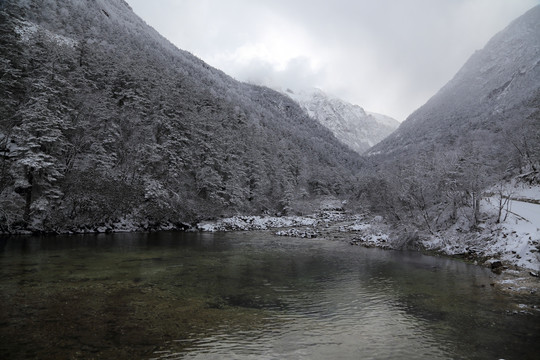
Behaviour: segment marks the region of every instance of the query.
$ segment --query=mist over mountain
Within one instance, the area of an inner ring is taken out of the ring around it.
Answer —
[[[0,5],[0,89],[2,93],[0,129],[0,228],[4,232],[25,229],[36,231],[92,231],[99,227],[130,223],[141,229],[192,222],[199,219],[240,213],[293,212],[297,201],[329,194],[341,196],[348,193],[362,162],[358,155],[335,139],[331,132],[309,116],[290,98],[270,89],[238,82],[188,53],[176,48],[134,14],[128,4],[121,0],[78,1],[74,0],[35,0],[31,1],[3,1]]]
[[[540,93],[540,6],[537,6],[513,22],[505,29],[493,37],[482,50],[477,51],[448,83],[424,105],[410,115],[393,134],[369,151],[372,156],[378,154],[399,158],[437,149],[459,151],[471,148],[481,157],[498,159],[494,162],[507,162],[513,159],[518,146],[532,150],[533,144],[538,144]]]
[[[353,150],[361,154],[382,140],[395,130],[399,125],[398,121],[390,117],[379,114],[366,112],[361,106],[354,105],[342,100],[328,95],[317,89],[299,91],[287,90],[286,94],[299,103],[302,108],[313,118],[332,131],[337,138]]]
[[[479,224],[481,201],[487,189],[496,185],[502,188],[504,183],[517,176],[523,181],[532,184],[540,182],[540,6],[537,6],[517,19],[490,40],[483,49],[473,54],[451,81],[447,84],[424,105],[410,115],[396,131],[367,152],[373,168],[364,181],[365,189],[359,193],[370,199],[372,207],[401,221],[406,220],[432,232],[460,222],[460,230]]]

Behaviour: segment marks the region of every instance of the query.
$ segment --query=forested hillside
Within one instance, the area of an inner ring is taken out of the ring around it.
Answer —
[[[294,210],[296,200],[324,194],[344,195],[348,193],[361,166],[361,158],[338,141],[327,129],[311,118],[291,99],[270,89],[237,82],[188,53],[176,48],[138,18],[123,0],[78,1],[74,0],[14,0],[0,2],[0,220],[0,231],[89,231],[122,223],[134,224],[140,228],[193,222],[200,219],[239,213],[289,212]]]
[[[373,167],[369,177],[364,182],[365,189],[358,193],[370,199],[372,206],[400,221],[414,223],[433,232],[460,221],[462,230],[478,224],[480,213],[480,201],[485,190],[489,187],[506,182],[517,175],[523,182],[540,183],[540,6],[537,6],[513,22],[505,29],[492,38],[483,49],[475,53],[449,83],[445,86],[424,105],[408,117],[395,132],[367,152]],[[507,195],[500,193],[501,199]]]

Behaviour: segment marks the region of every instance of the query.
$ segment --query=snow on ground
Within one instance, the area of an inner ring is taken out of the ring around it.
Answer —
[[[540,273],[540,186],[531,186],[514,183],[504,190],[504,194],[511,195],[509,206],[504,208],[500,223],[496,222],[498,211],[498,193],[494,191],[482,201],[481,208],[486,220],[479,225],[480,231],[463,231],[459,225],[450,230],[419,240],[425,249],[453,256],[467,254],[488,266],[498,261],[507,266],[514,266]],[[240,216],[199,223],[196,228],[202,231],[233,231],[283,229],[275,234],[283,236],[325,237],[347,241],[354,245],[399,249],[407,248],[417,241],[414,235],[410,237],[402,236],[385,224],[380,216],[368,219],[363,214],[347,215],[341,210],[327,210],[313,215],[276,217],[270,216]]]
[[[450,255],[471,253],[479,257],[489,258],[488,263],[499,260],[506,265],[511,265],[532,270],[536,272],[540,271],[540,187],[513,183],[497,193],[496,191],[491,191],[491,196],[485,198],[481,204],[482,212],[487,216],[487,220],[480,225],[481,231],[467,234],[450,231],[432,237],[422,243],[427,249],[438,251]],[[498,216],[500,195],[510,197],[508,205],[503,208],[500,223],[496,222]]]
[[[275,233],[275,235],[280,236],[298,237],[303,238],[315,238],[319,235],[318,231],[312,228],[302,229],[290,228],[292,229],[285,230],[281,230]]]
[[[389,241],[389,235],[380,231],[375,232],[365,232],[358,235],[352,238],[350,242],[351,245],[361,245],[367,247],[377,247],[385,249],[393,249],[394,247]]]
[[[367,230],[372,227],[371,226],[370,224],[362,222],[358,223],[354,223],[348,226],[342,226],[340,229],[340,231],[344,232],[353,231],[363,231]]]
[[[310,227],[327,228],[331,225],[342,224],[361,227],[366,225],[361,225],[364,218],[364,214],[347,214],[342,210],[329,209],[327,210],[323,209],[313,214],[301,216],[236,216],[209,221],[204,221],[197,224],[196,229],[200,231],[216,232],[217,231],[237,231],[260,230],[265,230],[295,227]],[[350,228],[346,230],[355,230]]]
[[[540,193],[539,186],[532,186],[514,179],[512,182],[503,187],[504,192],[510,195],[511,198],[518,199],[526,199],[530,201],[536,202],[538,205],[540,202]]]
[[[508,211],[504,210],[503,215],[507,218],[495,227],[496,232],[494,237],[490,244],[491,251],[496,254],[500,254],[500,259],[517,266],[537,271],[540,271],[540,255],[539,251],[540,237],[540,205],[521,201],[511,200],[509,205]],[[497,208],[494,204],[493,198],[489,198],[484,201],[484,207],[493,213],[497,213]]]
[[[235,231],[258,230],[266,230],[274,228],[281,228],[299,226],[316,226],[320,220],[314,217],[288,216],[282,217],[260,216],[235,216],[228,218],[221,219],[214,221],[207,221],[196,224],[197,229],[201,231],[213,232],[220,231]]]

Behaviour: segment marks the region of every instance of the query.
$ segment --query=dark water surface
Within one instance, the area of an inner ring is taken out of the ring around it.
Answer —
[[[540,305],[539,295],[519,297],[502,293],[491,286],[494,275],[485,269],[447,259],[423,256],[419,254],[368,249],[319,239],[304,240],[278,237],[262,232],[209,234],[164,232],[151,234],[126,234],[42,237],[16,237],[0,241],[0,359],[509,359],[538,359],[540,352],[540,312],[532,307]]]

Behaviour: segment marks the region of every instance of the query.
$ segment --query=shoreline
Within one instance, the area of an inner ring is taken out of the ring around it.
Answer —
[[[510,256],[515,254],[501,254],[496,241],[489,242],[485,240],[483,231],[464,233],[460,236],[452,236],[452,241],[439,243],[433,240],[445,235],[430,236],[416,232],[408,233],[401,232],[386,224],[381,216],[369,216],[365,214],[347,214],[341,211],[325,211],[305,217],[284,217],[280,222],[273,218],[256,217],[244,216],[234,217],[206,223],[199,227],[199,231],[255,231],[264,230],[273,232],[277,236],[286,236],[310,239],[322,238],[333,241],[340,241],[348,243],[352,246],[359,246],[389,250],[406,250],[417,251],[425,255],[449,258],[490,269],[494,275],[492,286],[502,291],[513,294],[540,294],[539,262],[531,262],[529,267],[521,266],[520,257]],[[448,252],[449,247],[436,247],[437,244],[453,245],[455,252]]]
[[[373,216],[365,214],[349,214],[340,209],[331,209],[304,216],[237,216],[201,222],[193,226],[181,223],[153,224],[148,223],[136,225],[126,220],[91,228],[83,228],[72,231],[49,233],[20,232],[13,234],[0,234],[0,237],[23,236],[39,236],[101,234],[139,232],[176,231],[224,232],[237,231],[268,231],[277,236],[296,237],[311,239],[322,238],[333,241],[340,241],[348,243],[352,246],[359,246],[389,250],[413,250],[429,256],[438,256],[450,258],[490,269],[496,277],[491,285],[503,291],[515,294],[540,294],[540,261],[532,262],[527,266],[522,266],[521,256],[505,256],[500,251],[500,247],[489,248],[497,242],[485,240],[485,232],[490,232],[489,228],[485,231],[456,234],[441,233],[436,235],[426,235],[416,231],[398,230],[387,224],[381,216]],[[504,232],[499,231],[499,235],[506,237]],[[451,239],[443,240],[446,235]]]

